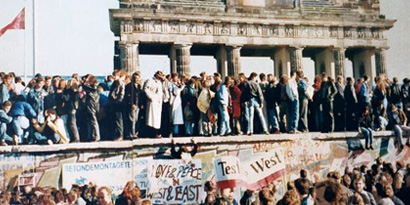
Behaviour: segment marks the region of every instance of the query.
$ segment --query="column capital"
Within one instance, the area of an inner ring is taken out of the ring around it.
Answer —
[[[120,46],[128,46],[135,45],[139,45],[139,42],[135,42],[123,41],[119,41],[118,44]]]
[[[228,48],[237,49],[241,49],[243,46],[244,45],[234,44],[226,44],[228,45],[224,45]]]
[[[289,47],[292,49],[298,50],[302,50],[306,47],[305,46],[299,45],[290,45]]]
[[[377,52],[385,52],[391,48],[389,47],[376,47],[375,50]]]
[[[178,49],[189,49],[191,48],[193,44],[191,43],[174,43],[173,46]]]
[[[347,50],[347,48],[343,47],[333,47],[332,50],[334,51],[338,51],[343,52]]]

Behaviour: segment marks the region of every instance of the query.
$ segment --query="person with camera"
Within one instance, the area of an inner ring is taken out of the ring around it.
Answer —
[[[57,116],[55,109],[52,109],[52,108],[45,111],[44,115],[46,119],[44,124],[40,125],[38,124],[36,120],[33,120],[33,127],[35,128],[36,132],[34,133],[34,137],[38,144],[46,144],[50,145],[55,144],[60,144],[58,143],[64,144],[69,143],[69,139],[68,139],[66,134],[63,120]]]

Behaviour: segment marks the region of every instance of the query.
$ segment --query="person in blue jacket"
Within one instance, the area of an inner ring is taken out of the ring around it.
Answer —
[[[12,105],[13,104],[9,101],[7,101],[3,103],[2,109],[0,109],[0,145],[2,146],[6,146],[12,142],[12,138],[7,134],[7,124],[11,123],[13,118],[10,116],[8,114]]]
[[[218,72],[214,74],[215,84],[219,84],[219,86],[217,86],[216,98],[218,102],[218,107],[220,115],[220,129],[219,134],[222,136],[226,136],[232,133],[231,132],[231,131],[229,123],[229,115],[228,111],[229,99],[229,93],[227,87],[230,81],[230,77],[225,78],[225,84],[222,84],[222,81],[221,76]]]
[[[16,97],[16,101],[12,106],[10,112],[10,116],[12,116],[13,117],[12,124],[14,136],[13,137],[13,144],[16,145],[20,143],[29,143],[29,136],[30,120],[28,119],[35,120],[36,120],[37,115],[35,111],[30,104],[26,102],[24,96],[20,95]]]

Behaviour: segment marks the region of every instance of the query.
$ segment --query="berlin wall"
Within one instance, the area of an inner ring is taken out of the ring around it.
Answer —
[[[165,191],[157,197],[167,200],[171,198],[176,201],[182,199],[186,201],[194,201],[201,197],[204,182],[209,180],[216,181],[214,159],[229,156],[236,158],[241,162],[252,160],[257,162],[253,168],[264,169],[264,157],[260,158],[263,154],[279,148],[284,159],[279,161],[283,164],[285,173],[275,180],[281,195],[287,181],[298,178],[300,169],[307,169],[312,180],[324,178],[329,171],[338,171],[343,174],[346,166],[351,168],[362,165],[372,165],[377,157],[381,156],[385,161],[394,163],[399,160],[410,163],[410,148],[406,147],[399,154],[394,145],[395,139],[391,132],[380,132],[375,134],[374,150],[364,150],[364,139],[355,133],[346,133],[326,134],[314,133],[295,135],[250,136],[197,138],[198,152],[191,161],[187,162],[172,159],[170,155],[171,139],[141,139],[132,141],[114,142],[84,143],[48,146],[27,146],[5,147],[0,148],[0,183],[2,187],[11,190],[24,185],[47,187],[70,188],[72,183],[82,185],[92,181],[100,186],[107,185],[114,189],[114,193],[120,193],[127,180],[135,180],[141,189],[145,190],[154,183],[165,183],[162,179],[169,179],[172,186],[187,184],[186,188],[180,187],[180,193],[155,187],[156,191]],[[175,138],[178,144],[190,145],[190,138]],[[154,182],[156,177],[161,182]],[[184,163],[190,164],[188,169]],[[247,178],[252,179],[252,175]]]

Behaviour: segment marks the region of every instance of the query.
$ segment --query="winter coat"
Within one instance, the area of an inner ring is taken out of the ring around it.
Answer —
[[[198,109],[203,113],[206,113],[210,107],[210,103],[212,99],[213,98],[215,97],[215,93],[209,89],[202,89],[202,90],[198,98],[197,105]]]
[[[241,115],[241,91],[237,86],[234,86],[230,87],[231,100],[232,108],[232,116],[235,118],[239,118]]]
[[[171,105],[172,109],[171,114],[171,121],[173,125],[180,125],[184,124],[183,110],[182,105],[181,93],[185,86],[179,87],[173,82],[171,86]]]
[[[90,114],[95,114],[99,112],[99,102],[100,96],[97,90],[97,86],[95,85],[88,85],[84,84],[83,87],[86,92],[86,108],[87,112],[92,113]]]
[[[153,128],[158,129],[161,127],[161,114],[162,110],[163,94],[163,87],[161,81],[154,78],[147,80],[144,87],[144,91],[147,97],[147,101],[146,120],[146,125]]]

